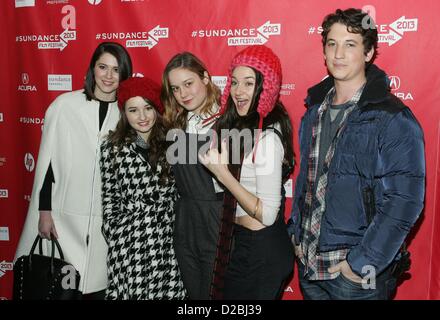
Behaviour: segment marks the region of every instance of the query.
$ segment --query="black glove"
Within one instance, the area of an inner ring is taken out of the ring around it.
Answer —
[[[401,258],[397,261],[395,263],[392,269],[392,273],[393,277],[398,278],[399,278],[406,272],[410,269],[411,263],[410,256],[410,252],[404,249],[401,253]]]

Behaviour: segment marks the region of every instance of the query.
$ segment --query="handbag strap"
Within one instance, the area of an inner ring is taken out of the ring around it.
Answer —
[[[54,247],[53,243],[57,247],[58,253],[60,257],[61,260],[64,260],[64,257],[63,252],[59,243],[57,239],[51,235],[52,247],[52,258],[54,255]]]
[[[41,236],[38,242],[39,250],[39,254],[42,255],[43,255],[43,249],[42,244],[43,242]]]
[[[28,255],[30,255],[34,254],[35,248],[38,242],[41,241],[42,238],[38,235],[37,235],[36,239],[35,239],[31,248],[30,254]]]
[[[59,256],[61,260],[64,260],[64,255],[60,245],[57,239],[51,234],[51,271],[53,274],[54,270],[55,246],[57,248]],[[42,244],[43,238],[39,235],[37,235],[31,248],[31,250],[29,256],[29,267],[31,270],[32,264],[32,257],[34,254],[37,244],[39,245],[39,252],[41,256],[43,254],[42,249]]]

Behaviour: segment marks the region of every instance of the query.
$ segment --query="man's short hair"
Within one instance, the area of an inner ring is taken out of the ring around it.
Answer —
[[[377,49],[378,45],[378,32],[374,20],[366,13],[359,9],[350,8],[345,10],[337,9],[335,12],[328,15],[324,18],[322,25],[322,42],[325,49],[328,34],[333,24],[338,23],[345,25],[348,31],[352,33],[360,34],[363,38],[364,52],[365,56],[373,47],[375,50],[374,55],[368,64],[372,64],[378,53]]]

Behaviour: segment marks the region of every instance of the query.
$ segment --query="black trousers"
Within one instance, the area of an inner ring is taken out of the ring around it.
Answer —
[[[244,300],[272,300],[280,298],[287,280],[290,275],[293,271],[294,263],[294,251],[293,246],[288,236],[285,224],[283,219],[278,219],[273,225],[257,231],[252,231],[240,225],[234,225],[234,245],[229,265],[225,275],[224,299],[229,300],[243,299]]]
[[[217,247],[217,241],[219,233],[223,194],[219,194],[217,200],[211,200],[179,199],[176,214],[174,244],[176,255],[184,285],[188,293],[189,299],[194,300],[206,300],[210,299],[210,290]]]

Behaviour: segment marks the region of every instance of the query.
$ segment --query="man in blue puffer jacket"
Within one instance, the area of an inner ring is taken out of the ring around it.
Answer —
[[[308,108],[302,119],[299,134],[300,141],[301,165],[296,185],[289,230],[293,239],[299,267],[300,286],[305,299],[390,299],[396,290],[395,270],[401,256],[401,248],[408,233],[423,209],[425,178],[424,142],[422,130],[410,109],[390,93],[388,76],[372,63],[377,53],[377,30],[373,21],[367,14],[357,9],[338,10],[324,19],[322,37],[326,65],[330,76],[309,90],[306,102]]]

